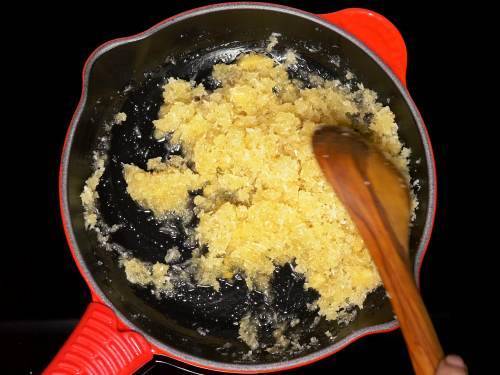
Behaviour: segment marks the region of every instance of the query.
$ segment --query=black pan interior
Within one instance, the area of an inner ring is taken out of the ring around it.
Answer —
[[[96,149],[108,153],[109,162],[98,189],[102,216],[107,225],[120,224],[124,226],[111,235],[112,241],[130,251],[137,257],[146,261],[161,261],[169,247],[176,244],[182,253],[182,260],[189,258],[195,244],[189,242],[179,221],[168,222],[169,230],[159,230],[166,223],[157,223],[150,213],[137,206],[127,194],[120,163],[133,163],[145,169],[146,159],[183,153],[167,141],[157,142],[152,136],[152,123],[162,102],[161,87],[165,79],[171,76],[200,82],[213,90],[215,83],[209,79],[212,65],[222,62],[230,63],[242,52],[263,49],[271,32],[281,33],[276,50],[277,57],[291,47],[301,56],[300,69],[290,71],[290,75],[307,83],[307,73],[314,72],[324,77],[345,80],[345,68],[354,72],[360,82],[378,92],[382,102],[389,102],[400,126],[400,136],[413,152],[412,176],[421,182],[417,194],[421,205],[412,228],[410,246],[413,258],[419,247],[428,205],[427,167],[423,144],[415,121],[402,94],[380,66],[357,46],[339,34],[309,19],[281,11],[266,9],[220,9],[216,12],[202,14],[180,20],[143,39],[116,47],[99,56],[91,68],[86,104],[75,131],[68,165],[67,192],[72,224],[81,257],[100,290],[120,313],[142,330],[161,342],[180,351],[209,360],[227,362],[269,363],[307,354],[332,344],[324,333],[327,329],[339,340],[359,329],[393,320],[393,313],[382,289],[373,292],[354,321],[348,325],[322,320],[311,329],[316,314],[307,310],[305,305],[318,297],[314,290],[303,291],[303,277],[294,273],[289,265],[277,269],[273,278],[274,303],[267,303],[261,294],[248,291],[241,277],[223,283],[220,291],[200,287],[184,289],[171,298],[159,300],[148,291],[130,284],[118,264],[117,254],[98,245],[95,234],[84,229],[79,195],[86,179],[91,173],[91,154]],[[272,355],[264,351],[250,358],[242,357],[249,349],[236,338],[238,327],[233,324],[249,311],[260,316],[263,325],[262,340],[270,340],[271,327],[266,325],[266,317],[272,312],[300,318],[302,322],[294,328],[304,344],[315,336],[320,342],[298,354]],[[109,135],[104,129],[118,110],[127,113],[126,123],[114,127]],[[208,331],[208,336],[200,335],[198,328]]]

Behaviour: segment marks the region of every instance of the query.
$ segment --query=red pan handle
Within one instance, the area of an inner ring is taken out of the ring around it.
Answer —
[[[369,48],[380,57],[383,62],[388,65],[401,82],[406,86],[407,52],[405,43],[401,34],[397,28],[387,19],[378,13],[369,10],[358,8],[351,8],[327,14],[319,14],[320,17],[348,32],[365,44]]]
[[[62,348],[43,373],[45,375],[97,374],[102,375],[130,374],[139,369],[153,358],[150,344],[140,335],[132,331],[119,329],[116,314],[108,307],[100,303],[91,302],[77,326]]]

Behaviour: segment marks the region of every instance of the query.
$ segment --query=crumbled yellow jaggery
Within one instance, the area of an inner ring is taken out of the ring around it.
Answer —
[[[119,125],[120,124],[127,120],[127,116],[126,113],[122,112],[118,112],[114,117],[114,123]]]
[[[123,263],[125,271],[127,278],[131,283],[145,285],[149,284],[151,281],[151,272],[147,265],[137,259],[133,258],[134,259],[126,260]]]
[[[306,276],[306,287],[315,289],[321,294],[317,304],[322,315],[332,320],[337,318],[339,309],[351,305],[361,306],[367,294],[382,283],[363,242],[345,209],[325,180],[312,152],[311,137],[316,127],[323,124],[351,126],[351,115],[372,113],[369,128],[373,131],[372,140],[407,174],[407,151],[402,152],[393,113],[376,101],[376,94],[361,87],[357,93],[349,92],[333,81],[317,80],[318,87],[302,89],[289,79],[286,69],[269,58],[258,54],[247,54],[240,57],[234,65],[214,65],[213,76],[223,85],[209,94],[204,88],[181,80],[169,79],[164,88],[164,103],[154,124],[156,137],[160,138],[171,132],[172,141],[182,144],[187,159],[193,162],[195,174],[183,167],[172,167],[147,173],[134,166],[124,166],[129,193],[140,203],[160,215],[169,210],[181,209],[185,206],[188,190],[203,187],[203,193],[194,200],[200,223],[196,230],[199,241],[208,246],[208,252],[195,260],[198,282],[219,288],[217,278],[230,278],[237,272],[245,273],[248,287],[266,291],[275,266],[295,261],[297,270]]]
[[[249,346],[253,351],[259,347],[258,336],[258,324],[253,317],[252,319],[251,314],[247,314],[240,320],[239,325],[239,338]]]
[[[96,189],[103,174],[105,170],[105,158],[101,156],[94,155],[94,171],[92,175],[86,180],[83,190],[80,196],[81,201],[84,208],[84,216],[85,228],[90,229],[95,228],[97,221],[97,214],[96,201],[99,195]]]
[[[273,32],[268,39],[268,43],[266,47],[266,51],[269,52],[271,52],[275,46],[279,43],[278,37],[282,36],[281,35],[280,33]]]
[[[287,325],[283,323],[282,323],[274,330],[272,334],[275,341],[274,345],[271,347],[266,349],[266,351],[272,354],[276,354],[281,353],[288,348],[291,342],[291,341],[285,334],[286,328],[287,330]]]
[[[162,216],[171,211],[183,211],[186,207],[189,191],[196,190],[202,186],[202,180],[199,175],[195,174],[189,169],[176,163],[172,165],[161,163],[161,160],[151,158],[148,162],[148,169],[153,169],[149,172],[143,170],[135,165],[125,164],[123,168],[124,177],[127,184],[127,191],[133,199],[146,208],[151,209],[156,216]]]
[[[128,280],[132,283],[142,285],[140,286],[153,285],[158,290],[168,290],[173,287],[167,274],[169,269],[169,265],[157,262],[153,266],[134,258],[123,260],[123,265],[125,269],[125,273]]]

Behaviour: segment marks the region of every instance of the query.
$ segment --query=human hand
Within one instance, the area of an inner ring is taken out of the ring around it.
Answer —
[[[436,372],[436,375],[467,375],[468,373],[467,367],[461,357],[454,355],[448,355],[441,361]]]

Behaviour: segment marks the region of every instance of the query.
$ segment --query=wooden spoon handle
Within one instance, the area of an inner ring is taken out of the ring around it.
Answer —
[[[314,150],[325,176],[348,211],[374,260],[401,327],[415,371],[419,375],[434,374],[444,354],[428,314],[409,269],[408,242],[408,227],[410,204],[407,186],[399,173],[385,158],[368,143],[344,140],[327,130],[315,139]],[[352,133],[344,132],[342,136],[352,137]]]
[[[372,257],[377,267],[400,324],[416,374],[434,374],[440,361],[443,357],[443,352],[437,336],[424,304],[405,262],[400,255],[401,251],[400,247],[382,214],[376,207],[372,205],[371,209],[372,225],[375,221],[377,226],[375,231],[365,229],[360,229],[363,235],[364,240],[371,252]],[[358,227],[362,228],[365,224],[359,216],[355,221]]]

